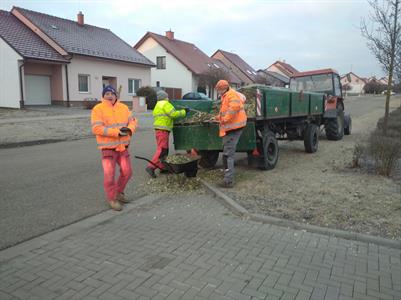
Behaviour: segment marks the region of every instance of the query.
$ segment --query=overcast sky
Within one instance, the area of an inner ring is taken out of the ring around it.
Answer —
[[[367,48],[365,39],[361,36],[359,27],[362,17],[368,17],[370,8],[366,0],[195,0],[111,0],[107,1],[89,0],[14,0],[0,0],[0,9],[10,11],[13,5],[76,21],[76,14],[81,10],[84,14],[86,23],[101,27],[108,28],[132,46],[148,31],[164,35],[166,31],[170,29],[175,32],[175,38],[193,43],[209,56],[219,49],[233,52],[239,55],[256,70],[267,67],[277,60],[284,60],[301,71],[330,67],[336,69],[342,74],[351,71],[363,77],[375,75],[379,77],[383,76],[383,72]]]

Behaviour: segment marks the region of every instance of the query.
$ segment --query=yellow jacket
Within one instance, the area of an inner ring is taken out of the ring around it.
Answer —
[[[157,129],[161,130],[170,131],[173,129],[173,125],[174,119],[181,117],[185,117],[186,113],[184,109],[180,110],[176,110],[172,104],[167,100],[159,100],[156,105],[153,111],[154,121],[154,128]]]

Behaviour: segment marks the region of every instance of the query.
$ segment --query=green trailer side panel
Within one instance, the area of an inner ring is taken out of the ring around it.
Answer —
[[[219,137],[219,128],[218,124],[202,124],[200,125],[189,125],[175,126],[173,130],[174,146],[176,150],[189,150],[193,148],[200,150],[223,150],[222,143],[222,138]],[[237,152],[244,152],[252,150],[256,147],[256,141],[255,122],[248,122],[242,134],[237,147]]]
[[[309,113],[310,98],[310,94],[309,93],[291,92],[291,115],[294,116],[301,116],[308,115]]]
[[[288,117],[290,113],[290,93],[287,91],[272,89],[264,89],[263,92],[263,100],[264,104],[262,107],[265,113],[265,117],[267,118]]]
[[[313,115],[319,114],[323,114],[324,112],[324,96],[323,94],[311,93],[310,96],[310,113]]]

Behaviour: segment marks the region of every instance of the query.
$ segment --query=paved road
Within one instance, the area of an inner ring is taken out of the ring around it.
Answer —
[[[163,199],[158,203],[120,213],[105,212],[115,218],[96,217],[100,224],[91,219],[92,227],[77,223],[74,231],[54,232],[0,253],[0,296],[1,300],[12,299],[108,299],[112,300],[129,299],[160,299],[217,300],[250,299],[345,300],[349,299],[372,300],[381,299],[396,300],[401,299],[401,251],[364,243],[340,239],[243,220],[234,216],[215,200],[201,195],[189,195],[176,199]]]
[[[102,183],[102,172],[99,152],[96,147],[95,138],[83,140],[9,149],[0,149],[0,201],[1,205],[0,214],[0,226],[1,230],[0,249],[67,224],[108,209],[104,197]],[[152,131],[143,131],[135,134],[130,150],[132,158],[134,173],[134,177],[127,187],[127,194],[132,197],[139,197],[143,192],[138,187],[148,178],[144,171],[145,163],[133,158],[133,154],[149,157],[153,154],[155,143]]]
[[[9,149],[0,149],[0,187],[1,191],[0,196],[1,209],[0,214],[0,226],[1,230],[0,249],[86,217],[107,209],[101,184],[102,180],[102,173],[98,152],[95,145],[95,140],[91,138],[82,140],[35,146]],[[150,157],[154,149],[154,141],[153,132],[149,129],[151,125],[151,118],[145,114],[138,116],[145,131],[139,131],[135,136],[130,152],[140,155]],[[366,114],[377,108],[384,108],[384,97],[351,97],[346,103],[346,108],[355,117]],[[147,180],[147,175],[143,170],[145,165],[143,161],[132,159],[134,166],[134,178],[127,188],[127,192],[137,198],[144,193],[141,184]],[[394,101],[395,106],[399,104],[399,99]]]
[[[345,99],[345,109],[346,113],[350,113],[352,117],[359,117],[368,114],[373,111],[377,109],[382,109],[384,116],[385,108],[385,96],[377,96],[365,95],[363,96],[357,96],[349,97]],[[390,108],[395,108],[400,106],[401,98],[400,94],[393,97],[392,95]]]

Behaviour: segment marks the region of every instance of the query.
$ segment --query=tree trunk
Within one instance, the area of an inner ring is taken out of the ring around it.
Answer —
[[[393,32],[394,36],[391,39],[391,52],[389,71],[388,78],[387,93],[386,97],[385,112],[383,127],[383,135],[386,136],[387,132],[389,113],[389,106],[391,94],[392,86],[393,74],[394,70],[395,50],[397,41],[398,23],[398,10],[399,0],[396,0],[394,4],[395,5],[394,16]]]
[[[388,121],[389,113],[389,106],[391,94],[392,85],[393,69],[393,62],[394,58],[392,58],[391,61],[389,72],[388,76],[389,80],[387,87],[386,99],[385,106],[385,113],[383,125],[383,135],[386,136],[387,132]]]

